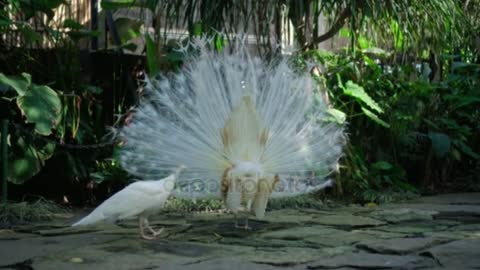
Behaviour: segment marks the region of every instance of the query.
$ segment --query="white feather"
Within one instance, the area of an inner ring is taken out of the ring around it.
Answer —
[[[126,143],[121,153],[121,163],[126,170],[143,179],[156,179],[165,171],[171,170],[183,163],[190,169],[180,177],[173,195],[186,198],[221,197],[221,178],[227,168],[246,162],[254,163],[256,169],[260,168],[264,176],[278,175],[283,182],[292,179],[303,184],[315,181],[311,186],[319,186],[334,169],[342,153],[345,138],[342,125],[324,120],[327,107],[322,98],[314,98],[319,94],[317,85],[308,73],[300,73],[292,68],[287,59],[276,59],[275,63],[269,63],[250,55],[244,46],[240,45],[230,52],[214,53],[205,48],[206,40],[197,40],[192,47],[200,53],[189,56],[184,67],[175,75],[147,78],[144,98],[136,109],[132,120],[127,126],[119,130],[119,135]],[[307,188],[303,191],[293,190],[273,191],[272,197],[287,196],[312,191]],[[222,134],[227,127],[234,138],[231,143],[226,144]],[[265,145],[259,144],[258,137],[264,130],[267,138]]]

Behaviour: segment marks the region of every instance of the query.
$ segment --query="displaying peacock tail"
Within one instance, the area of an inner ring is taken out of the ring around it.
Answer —
[[[174,195],[182,197],[219,197],[225,196],[224,183],[227,173],[244,173],[248,175],[258,173],[269,176],[276,185],[272,196],[291,196],[311,191],[324,186],[325,179],[336,167],[345,142],[343,127],[337,123],[326,121],[327,105],[321,97],[318,87],[309,74],[299,72],[290,65],[288,59],[278,59],[268,62],[251,55],[243,44],[221,53],[210,51],[206,39],[197,39],[188,47],[196,52],[189,55],[182,69],[174,74],[146,79],[145,94],[128,125],[119,130],[119,136],[125,143],[120,154],[120,162],[128,172],[142,179],[158,179],[181,164],[188,167],[178,180]]]

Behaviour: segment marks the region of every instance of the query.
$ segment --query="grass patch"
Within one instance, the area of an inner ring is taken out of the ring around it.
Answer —
[[[222,200],[216,199],[208,199],[194,200],[174,198],[169,198],[162,209],[162,212],[171,213],[173,212],[178,213],[202,212],[208,211],[212,211],[224,209],[224,204]]]
[[[299,209],[300,208],[311,208],[316,209],[320,208],[325,207],[325,204],[320,198],[316,197],[312,194],[306,194],[292,197],[280,198],[270,199],[267,208],[270,210],[277,210],[287,208]]]
[[[0,203],[0,224],[14,224],[31,222],[35,221],[39,221],[50,220],[59,214],[64,214],[68,211],[66,209],[53,202],[41,198],[33,202],[23,202],[15,203],[11,202],[5,203]]]
[[[225,209],[223,200],[217,199],[212,199],[190,200],[186,199],[170,198],[165,204],[161,212],[170,213],[185,213],[198,212],[215,211]],[[275,210],[289,208],[299,209],[300,208],[313,208],[317,209],[325,206],[325,203],[321,199],[310,194],[306,194],[298,196],[283,198],[270,199],[266,209],[271,210]]]

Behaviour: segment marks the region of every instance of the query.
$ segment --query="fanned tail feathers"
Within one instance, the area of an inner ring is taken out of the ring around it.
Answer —
[[[119,136],[126,142],[119,157],[123,167],[132,174],[144,179],[157,179],[163,176],[165,171],[170,171],[182,164],[189,168],[180,177],[173,195],[181,197],[221,197],[221,175],[238,160],[246,160],[259,163],[266,174],[279,176],[283,181],[305,183],[312,180],[312,173],[316,173],[314,186],[318,187],[335,168],[342,153],[345,138],[342,125],[324,120],[328,107],[323,100],[316,84],[308,73],[299,73],[292,68],[287,59],[280,59],[274,63],[267,63],[249,54],[245,46],[238,46],[232,52],[215,53],[206,49],[205,41],[200,39],[192,46],[201,53],[191,56],[182,69],[174,75],[146,79],[145,98],[136,110],[130,123],[119,131]],[[272,196],[297,194],[306,190],[273,191]]]

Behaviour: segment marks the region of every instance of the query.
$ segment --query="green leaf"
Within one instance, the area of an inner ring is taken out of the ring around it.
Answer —
[[[469,156],[474,159],[480,159],[480,155],[472,150],[470,146],[468,146],[465,142],[461,141],[458,144],[459,149],[463,152],[462,153],[468,156]]]
[[[10,148],[11,150],[9,155],[8,170],[8,181],[17,184],[22,184],[29,179],[38,173],[46,160],[50,158],[53,154],[55,149],[55,144],[47,144],[42,147],[35,147],[27,142],[23,137],[12,136],[13,138],[10,144]]]
[[[390,25],[390,29],[392,33],[393,37],[393,44],[396,49],[399,50],[403,49],[404,45],[404,37],[402,32],[400,28],[400,26],[398,22],[392,19]]]
[[[1,83],[10,87],[16,91],[19,96],[20,96],[24,95],[26,91],[27,91],[31,84],[31,75],[27,73],[22,73],[22,76],[7,76],[2,73],[0,73],[0,83]]]
[[[357,100],[360,101],[379,113],[383,113],[383,111],[380,107],[365,91],[363,87],[349,80],[346,84],[345,86],[341,85],[339,85],[343,90],[344,94],[353,97]]]
[[[158,62],[157,64],[158,58],[157,51],[157,47],[155,43],[148,33],[146,37],[147,61],[149,73],[150,75],[154,75],[158,73],[159,71]]]
[[[139,37],[141,35],[141,31],[140,30],[143,24],[143,21],[136,20],[128,18],[119,18],[115,20],[115,24],[120,37],[122,43],[126,43],[132,39]]]
[[[458,109],[462,107],[467,106],[474,103],[480,103],[480,97],[475,96],[457,95],[445,95],[445,100],[447,100],[457,102],[453,105],[453,109]]]
[[[431,139],[432,149],[436,157],[441,158],[445,156],[449,151],[451,147],[451,140],[449,136],[443,133],[435,132],[429,132],[427,136]]]
[[[348,28],[342,28],[341,30],[340,28],[339,35],[341,37],[346,38],[350,38],[352,34],[352,31]]]
[[[56,92],[49,87],[44,85],[41,86],[33,85],[25,94],[17,99],[17,105],[25,116],[26,118],[26,122],[35,124],[35,130],[38,134],[47,136],[51,134],[51,130],[57,126],[61,119],[61,112],[62,104]]]
[[[328,114],[325,120],[331,122],[335,122],[339,124],[344,124],[346,120],[346,114],[343,112],[339,110],[333,108],[329,108],[328,110],[327,108],[327,114]]]
[[[83,25],[76,21],[72,19],[66,19],[64,22],[63,26],[66,28],[69,28],[77,30],[82,29],[84,29]]]
[[[41,34],[36,31],[32,28],[32,26],[27,23],[16,23],[16,25],[18,28],[18,30],[22,35],[25,39],[26,43],[32,43],[41,40]]]
[[[393,168],[393,165],[386,161],[378,161],[380,162],[376,162],[372,164],[372,168],[374,168],[378,170],[389,170]]]
[[[193,25],[193,35],[197,37],[200,37],[202,35],[203,31],[202,23],[200,22],[198,22]]]
[[[376,114],[363,107],[361,107],[361,109],[365,115],[378,124],[385,127],[386,128],[390,128],[390,125],[384,121],[379,118]]]

